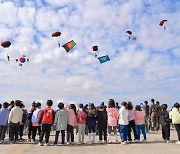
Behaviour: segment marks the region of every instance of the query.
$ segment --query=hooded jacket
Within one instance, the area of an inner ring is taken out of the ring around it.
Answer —
[[[117,124],[119,116],[118,109],[116,108],[107,108],[108,123],[108,126],[117,126]]]
[[[77,124],[86,124],[87,114],[81,109],[80,108],[77,112],[76,118],[77,120]]]
[[[172,123],[175,124],[180,124],[180,113],[179,109],[174,107],[172,110],[171,112],[170,110],[169,117],[171,120],[172,118]]]

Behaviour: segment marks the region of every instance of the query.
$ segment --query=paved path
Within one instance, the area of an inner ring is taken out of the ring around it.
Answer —
[[[26,142],[21,143],[17,144],[1,144],[0,147],[0,154],[82,154],[133,154],[180,154],[180,145],[175,144],[176,139],[177,141],[177,136],[175,131],[173,129],[171,132],[171,143],[163,143],[161,137],[161,132],[155,133],[150,133],[146,135],[148,139],[147,143],[134,143],[126,145],[116,144],[99,144],[89,145],[85,144],[80,146],[76,144],[75,145],[57,146],[45,146],[47,147],[42,146],[38,146],[37,144],[33,145]],[[52,143],[54,139],[54,136],[51,136],[50,141]],[[77,135],[74,140],[77,141]],[[85,137],[86,141],[88,138],[86,135]],[[96,137],[96,142],[98,141],[98,137]],[[26,135],[25,138],[27,137]]]

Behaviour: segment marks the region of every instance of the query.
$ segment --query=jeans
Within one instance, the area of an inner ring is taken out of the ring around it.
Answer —
[[[178,141],[180,141],[180,124],[174,124],[178,137]]]
[[[69,142],[70,141],[70,137],[71,138],[71,142],[74,142],[74,127],[68,124],[67,127],[67,142]]]
[[[85,124],[78,124],[78,133],[79,143],[84,143],[85,127]]]
[[[19,134],[20,138],[22,138],[24,129],[24,125],[25,124],[19,126]]]
[[[88,133],[96,133],[95,127],[97,126],[89,126],[88,124]]]
[[[104,136],[104,141],[107,141],[107,128],[98,128],[99,134],[99,140],[102,140],[102,136]]]
[[[62,136],[61,140],[61,144],[65,144],[65,130],[61,130],[61,136]],[[54,144],[57,144],[58,142],[59,135],[60,131],[56,131]]]
[[[51,124],[42,124],[42,130],[40,134],[39,141],[39,142],[43,142],[42,141],[45,134],[45,143],[48,143],[49,142],[49,138],[51,129]]]
[[[0,140],[4,140],[6,131],[7,129],[7,125],[0,125]]]
[[[168,124],[163,126],[162,127],[162,136],[164,140],[169,140],[170,138],[170,124]]]
[[[140,140],[140,137],[141,131],[143,135],[145,140],[146,140],[146,136],[145,125],[143,124],[139,125],[136,125],[137,131],[138,140]]]
[[[41,131],[41,127],[39,126],[32,126],[32,140],[35,141],[35,137],[36,137],[37,130],[38,130],[40,135]]]
[[[128,128],[128,141],[132,141],[131,134],[131,130],[133,130],[134,135],[134,139],[138,139],[137,134],[135,121],[134,120],[130,120],[132,121],[129,121]]]
[[[29,124],[28,131],[28,139],[31,139],[32,131],[32,124]]]
[[[128,131],[128,125],[119,125],[119,130],[122,142],[127,141]]]
[[[9,131],[10,129],[10,141],[18,141],[18,137],[19,127],[19,123],[14,123],[10,122]],[[14,137],[15,135],[15,139]]]

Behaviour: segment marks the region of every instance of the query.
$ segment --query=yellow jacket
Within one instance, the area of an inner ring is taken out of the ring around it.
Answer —
[[[173,108],[172,111],[169,112],[169,118],[172,119],[172,123],[175,124],[180,124],[180,110],[179,112],[178,108]]]

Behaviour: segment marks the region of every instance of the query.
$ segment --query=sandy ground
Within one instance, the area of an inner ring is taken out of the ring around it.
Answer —
[[[0,145],[0,154],[82,154],[111,154],[115,153],[128,154],[180,154],[180,143],[179,145],[175,144],[177,137],[175,130],[171,130],[171,142],[169,143],[163,143],[163,141],[161,137],[161,131],[157,132],[151,132],[147,134],[147,142],[145,143],[133,143],[125,145],[117,144],[98,144],[98,136],[96,136],[96,144],[90,145],[86,144],[82,145],[78,145],[77,142],[77,136],[75,136],[75,145],[55,146],[39,146],[36,144],[31,144],[25,141],[17,144],[9,144],[8,142]],[[50,142],[51,144],[54,140],[54,132],[53,132],[50,138]],[[85,136],[86,141],[88,140],[88,136]],[[25,134],[24,138],[27,139],[27,137]],[[120,138],[118,135],[118,137],[120,143]]]

